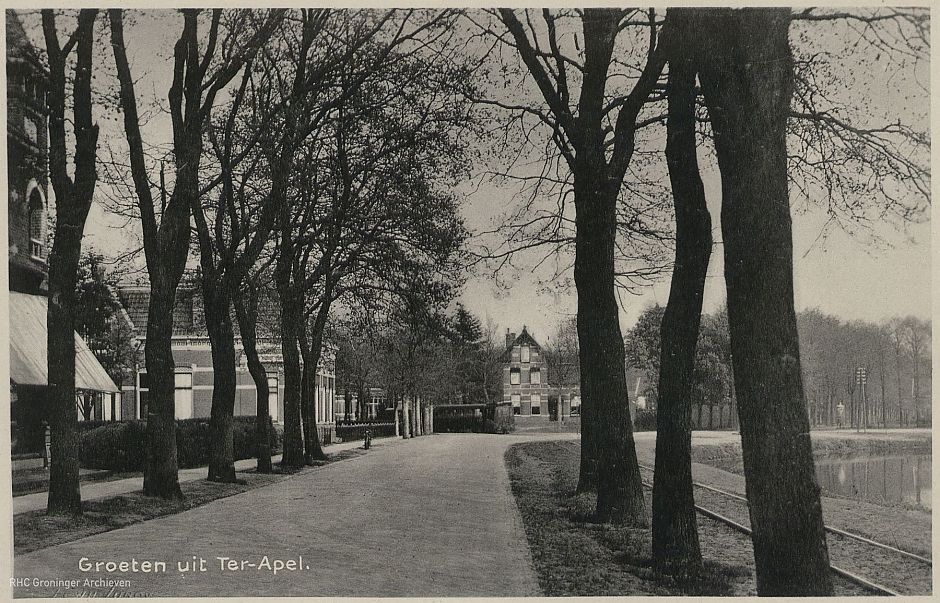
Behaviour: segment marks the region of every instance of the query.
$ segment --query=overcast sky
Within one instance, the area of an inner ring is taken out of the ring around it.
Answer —
[[[837,229],[820,238],[827,220],[822,211],[815,209],[793,215],[796,309],[816,308],[843,318],[877,321],[896,315],[912,314],[924,318],[931,316],[930,276],[931,272],[930,222],[912,224],[900,230],[892,226],[874,225],[882,243],[875,245],[870,238],[856,239]],[[559,320],[576,312],[575,291],[542,293],[549,272],[524,269],[502,275],[510,286],[500,288],[486,270],[481,270],[469,280],[460,299],[485,322],[489,318],[503,332],[507,327],[518,332],[525,323],[537,337],[552,331]],[[138,95],[151,94],[164,98],[168,87],[173,36],[177,34],[176,17],[166,13],[161,18],[141,18],[129,25],[128,40],[132,70],[140,75]],[[703,177],[712,214],[715,244],[706,288],[705,311],[712,311],[725,301],[720,226],[720,186],[716,170],[705,162]],[[464,211],[468,226],[475,230],[491,229],[513,202],[513,191],[487,183],[482,186],[468,186]],[[107,213],[98,203],[90,214],[86,230],[88,244],[112,255],[139,244],[137,231]],[[622,295],[621,328],[628,329],[645,307],[656,303],[665,304],[668,298],[668,274],[638,295]],[[158,118],[144,130],[146,140],[168,140],[168,128]],[[99,118],[103,138],[121,135],[119,120]],[[37,45],[43,45],[36,15],[24,15],[23,21]],[[113,61],[109,54],[98,59]]]

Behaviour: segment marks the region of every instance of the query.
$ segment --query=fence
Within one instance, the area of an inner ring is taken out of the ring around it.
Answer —
[[[365,431],[370,430],[373,438],[380,437],[390,437],[395,435],[395,423],[381,422],[337,421],[335,429],[337,438],[341,441],[346,441],[363,440],[365,436]]]

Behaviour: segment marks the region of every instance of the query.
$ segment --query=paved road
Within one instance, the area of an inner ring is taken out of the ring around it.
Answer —
[[[177,596],[529,596],[539,593],[517,507],[511,494],[503,457],[509,444],[541,436],[443,435],[379,443],[368,454],[322,467],[318,470],[184,512],[17,557],[14,564],[16,578],[81,581],[78,588],[67,592],[52,585],[16,587],[15,596],[80,596],[83,592]],[[165,573],[112,573],[79,570],[81,558],[97,561],[165,561]],[[177,566],[194,558],[206,559],[205,572],[181,572]],[[84,586],[84,579],[130,580],[124,585]],[[221,570],[219,556],[256,565]],[[273,571],[275,561],[303,560],[295,562],[303,569]],[[260,567],[266,555],[272,569]]]

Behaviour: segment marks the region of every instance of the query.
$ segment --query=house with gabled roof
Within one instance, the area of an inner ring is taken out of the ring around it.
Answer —
[[[559,387],[551,384],[551,377],[542,347],[524,326],[519,336],[507,329],[505,348],[502,357],[503,379],[503,402],[511,405],[514,415],[527,416],[542,416],[552,420],[557,420],[560,410],[562,417],[569,416],[573,409],[578,409],[580,405],[580,390],[578,386]]]
[[[175,363],[176,419],[205,418],[210,416],[214,373],[210,342],[206,328],[202,295],[197,287],[184,285],[177,291],[171,347]],[[334,400],[335,396],[335,346],[325,342],[316,374],[315,401],[316,422],[323,441],[331,441],[335,430]],[[275,423],[282,423],[284,414],[283,398],[284,390],[283,362],[279,338],[260,336],[257,341],[258,351],[268,375],[270,415]],[[142,350],[145,344],[150,293],[149,286],[120,286],[117,294],[133,326],[136,338]],[[236,325],[236,349],[237,355],[235,416],[254,416],[256,412],[256,389],[249,371]],[[137,368],[135,381],[124,387],[124,418],[146,418],[149,389],[149,381],[145,366],[141,365]]]

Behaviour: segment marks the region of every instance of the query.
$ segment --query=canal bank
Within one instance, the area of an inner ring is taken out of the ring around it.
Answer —
[[[859,432],[840,430],[811,432],[819,485],[824,496],[853,499],[885,506],[928,510],[932,509],[931,456],[931,434],[929,430],[906,429]],[[692,460],[743,476],[743,464],[738,433],[700,432],[693,437]]]
[[[823,492],[822,501],[825,522],[834,527],[845,530],[928,557],[931,557],[931,513],[926,507],[909,504],[887,504]],[[818,465],[824,465],[834,459],[850,459],[859,455],[903,455],[920,456],[931,455],[931,436],[929,430],[908,429],[861,433],[840,430],[812,432],[814,454]],[[745,481],[740,468],[740,435],[735,432],[693,432],[693,479],[745,496]],[[655,433],[636,433],[638,458],[642,464],[654,465]],[[930,468],[929,463],[921,471],[921,476],[929,480]]]

